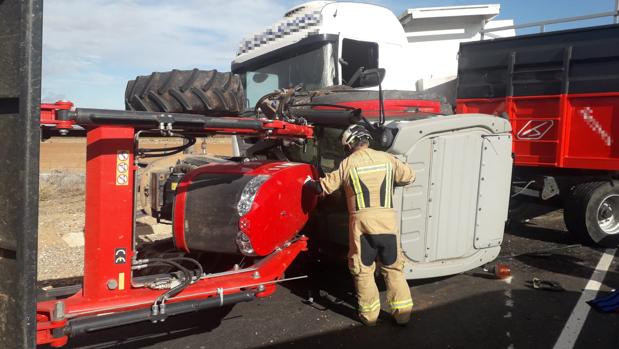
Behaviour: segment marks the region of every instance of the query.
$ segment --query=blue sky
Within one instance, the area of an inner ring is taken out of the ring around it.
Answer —
[[[268,26],[283,16],[283,12],[304,1],[278,0],[96,0],[46,0],[44,4],[43,75],[43,101],[52,101],[63,99],[73,100],[80,107],[124,108],[123,98],[126,81],[151,72],[193,68],[229,70],[229,64],[242,37]],[[399,0],[363,1],[385,6],[398,15],[410,8],[488,3],[501,3],[501,19],[514,19],[517,24],[547,19],[576,16],[613,10],[615,0],[509,0],[491,1],[459,0]],[[579,26],[611,23],[610,19],[578,22],[569,26]],[[553,26],[548,29],[561,29],[567,26]]]

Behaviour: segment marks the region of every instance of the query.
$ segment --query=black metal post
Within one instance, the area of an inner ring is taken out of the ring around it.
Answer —
[[[0,66],[0,141],[0,348],[34,348],[36,344],[36,275],[37,253],[38,202],[39,148],[40,137],[39,114],[41,70],[42,0],[0,0]]]

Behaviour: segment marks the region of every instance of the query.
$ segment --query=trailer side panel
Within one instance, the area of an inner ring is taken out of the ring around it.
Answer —
[[[513,126],[515,165],[616,171],[619,167],[619,123],[615,120],[619,115],[619,25],[603,26],[461,44],[460,50],[457,113],[486,113],[509,118]]]

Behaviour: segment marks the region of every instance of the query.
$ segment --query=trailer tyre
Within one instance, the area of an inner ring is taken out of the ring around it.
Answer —
[[[215,116],[224,115],[233,115],[241,113],[245,110],[245,97],[243,87],[239,76],[231,73],[222,73],[215,70],[206,71],[197,69],[183,71],[179,70],[173,70],[169,72],[155,72],[146,76],[139,76],[127,83],[125,94],[126,110],[177,113],[189,113]]]
[[[604,182],[593,182],[580,184],[574,187],[570,194],[567,196],[564,208],[564,220],[568,230],[586,244],[594,244],[607,247],[616,247],[619,243],[619,181],[606,181]]]

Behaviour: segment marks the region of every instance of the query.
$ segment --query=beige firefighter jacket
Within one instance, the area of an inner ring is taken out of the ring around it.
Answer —
[[[320,183],[324,194],[329,195],[343,186],[349,213],[357,217],[360,222],[366,222],[365,233],[393,233],[397,232],[392,198],[394,185],[400,186],[410,184],[414,179],[415,175],[413,170],[404,163],[388,153],[367,148],[356,151],[342,161],[338,169],[321,178]]]

